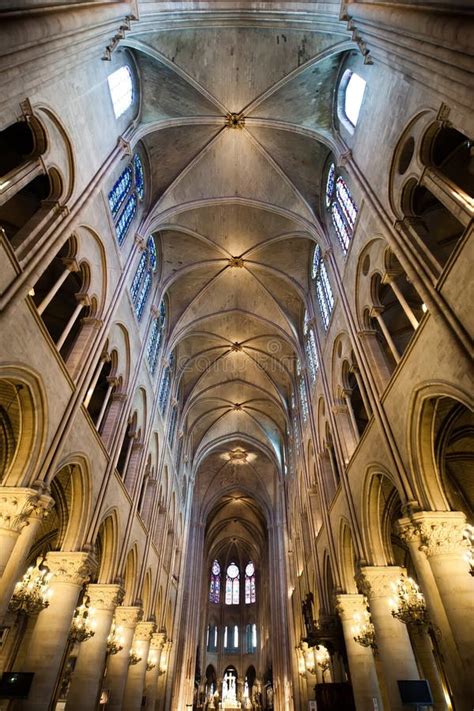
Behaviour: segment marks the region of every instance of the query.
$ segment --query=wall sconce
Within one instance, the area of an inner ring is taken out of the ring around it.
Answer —
[[[49,582],[52,576],[52,574],[46,566],[41,563],[29,567],[21,580],[16,583],[12,597],[9,604],[9,611],[16,613],[23,613],[27,615],[34,615],[38,613],[49,605],[52,592],[49,587]]]
[[[115,619],[112,624],[111,631],[107,638],[106,648],[109,655],[115,655],[123,649],[124,641],[123,635],[122,634],[123,630],[122,626],[116,627]]]
[[[142,659],[142,658],[133,648],[130,650],[129,657],[129,666],[132,666],[138,664]]]
[[[75,610],[69,635],[69,640],[74,643],[81,643],[93,637],[95,633],[97,624],[94,615],[94,609],[89,606],[89,599],[85,597],[85,601],[79,606]]]
[[[362,646],[370,648],[375,651],[377,647],[375,640],[375,629],[370,619],[370,614],[367,609],[364,614],[356,613],[353,616],[353,621],[352,632],[354,641]]]
[[[147,661],[146,668],[147,672],[153,670],[157,665],[158,661],[156,652],[151,651],[149,655]]]
[[[389,604],[392,616],[407,624],[413,624],[422,625],[428,622],[425,600],[423,594],[416,583],[412,578],[402,575],[397,582],[392,584],[395,596],[389,600]]]

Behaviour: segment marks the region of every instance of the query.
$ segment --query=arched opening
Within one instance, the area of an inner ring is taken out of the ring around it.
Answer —
[[[343,364],[343,378],[346,394],[346,400],[350,409],[351,418],[355,433],[360,438],[365,430],[369,421],[369,417],[359,382],[354,371],[357,366],[351,366],[346,360]]]
[[[32,158],[36,145],[35,136],[28,122],[24,121],[19,121],[12,124],[0,132],[0,176],[4,176],[19,167],[28,160]]]
[[[4,204],[0,205],[0,225],[3,229],[6,237],[12,244],[15,248],[18,242],[15,238],[40,209],[42,202],[46,200],[50,195],[51,191],[51,182],[48,175],[42,174],[35,177],[11,197]]]
[[[473,141],[453,127],[443,126],[436,134],[429,148],[431,161],[434,166],[447,178],[469,196],[474,198],[474,162]]]

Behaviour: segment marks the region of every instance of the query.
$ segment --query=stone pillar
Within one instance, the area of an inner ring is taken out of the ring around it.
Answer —
[[[401,575],[405,570],[397,566],[374,566],[361,568],[361,583],[369,600],[372,619],[375,628],[376,640],[386,683],[391,711],[403,711],[404,706],[401,701],[397,680],[415,680],[420,678],[412,647],[406,627],[403,623],[392,616],[389,601],[394,595],[392,583],[396,583]]]
[[[49,606],[39,613],[20,671],[35,673],[28,699],[18,702],[17,708],[23,711],[44,711],[51,703],[66,648],[73,615],[81,588],[93,571],[95,562],[88,552],[51,552],[47,555],[45,563],[53,574],[50,584],[52,594]]]
[[[466,668],[472,671],[474,660],[474,580],[469,574],[469,567],[465,558],[466,550],[466,543],[463,537],[466,524],[465,515],[459,512],[439,512],[427,513],[421,512],[413,515],[412,520],[420,533],[421,549],[427,557],[444,604],[454,637]]]
[[[106,661],[106,648],[107,638],[110,632],[114,611],[123,598],[124,590],[117,584],[90,584],[86,590],[90,600],[90,607],[95,609],[96,630],[93,637],[80,644],[79,653],[74,670],[66,704],[67,711],[84,711],[84,709],[95,709],[98,705]]]
[[[468,698],[474,697],[474,687],[472,674],[463,657],[452,624],[472,625],[472,601],[465,597],[465,619],[460,614],[459,619],[451,606],[457,597],[457,574],[451,579],[450,574],[458,570],[461,586],[472,586],[472,579],[468,572],[468,565],[464,558],[465,550],[462,539],[462,532],[464,528],[464,514],[455,512],[420,512],[398,521],[400,535],[407,543],[426,602],[430,621],[434,626],[437,641],[442,657],[443,667],[447,675],[454,697],[456,708],[462,711],[472,711]],[[426,546],[430,537],[432,542],[431,550]],[[443,576],[443,566],[446,565],[446,572]],[[432,564],[434,558],[438,558],[437,563]],[[437,540],[435,534],[438,527]]]
[[[141,659],[137,664],[129,666],[127,680],[124,695],[123,707],[128,711],[139,711],[142,707],[142,699],[144,692],[146,669],[152,634],[155,630],[156,626],[154,622],[146,621],[148,622],[139,622],[136,627],[132,647]]]
[[[432,642],[428,634],[427,625],[409,625],[409,631],[410,637],[417,661],[421,669],[423,676],[428,682],[430,686],[436,711],[449,711],[444,692],[440,672],[436,663],[433,651]]]
[[[146,699],[145,708],[149,711],[154,711],[157,697],[158,687],[158,680],[160,672],[161,653],[166,640],[166,633],[163,632],[153,633],[151,638],[149,655],[153,664],[155,661],[155,654],[156,656],[156,664],[154,668],[147,671],[145,677],[145,690],[144,694]]]
[[[115,617],[117,627],[122,627],[123,646],[122,650],[115,655],[111,656],[108,661],[106,676],[103,683],[104,688],[108,689],[110,693],[108,711],[121,711],[124,693],[126,684],[129,665],[129,655],[136,627],[142,616],[142,610],[138,607],[126,607],[120,606],[116,608]]]
[[[356,707],[359,711],[364,711],[375,708],[372,700],[376,699],[379,709],[383,710],[382,698],[379,687],[373,653],[371,648],[364,647],[354,641],[353,636],[354,615],[358,614],[363,618],[365,614],[367,604],[364,596],[360,594],[342,594],[337,596],[338,612],[341,619],[351,678],[352,686]]]
[[[15,489],[15,491],[29,491],[34,493],[30,498],[26,498],[21,505],[20,522],[13,523],[14,527],[21,526],[21,531],[18,535],[12,551],[0,579],[0,619],[1,621],[6,611],[16,583],[22,576],[26,567],[26,559],[43,520],[48,514],[54,504],[54,500],[46,494],[40,495],[32,490]],[[5,502],[4,495],[2,490],[0,513],[0,521],[4,523],[8,510],[8,506],[4,506]],[[3,539],[0,544],[0,556],[3,560],[4,549]],[[17,506],[13,504],[13,511],[18,510]],[[17,495],[13,494],[13,498],[18,501]],[[8,536],[6,540],[11,541],[12,537]],[[24,514],[28,514],[25,522]]]
[[[1,487],[0,492],[0,576],[3,576],[5,569],[22,529],[28,524],[28,519],[36,505],[38,498],[38,493],[35,489],[14,487]]]

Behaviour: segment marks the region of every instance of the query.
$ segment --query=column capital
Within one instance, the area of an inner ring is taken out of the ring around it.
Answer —
[[[88,580],[96,567],[96,559],[88,552],[70,552],[52,551],[47,554],[45,563],[53,575],[52,582],[56,582],[69,583],[81,586]]]
[[[119,584],[89,584],[87,588],[87,594],[89,597],[91,606],[100,610],[114,610],[122,602],[124,595],[124,590]]]
[[[115,618],[117,626],[119,626],[131,628],[135,627],[142,618],[143,614],[143,610],[139,607],[133,606],[117,606],[115,613]]]
[[[156,629],[156,624],[151,621],[142,621],[137,623],[134,638],[135,640],[146,641],[150,641],[153,634]]]
[[[340,594],[336,596],[337,602],[336,609],[340,617],[342,622],[348,621],[352,623],[355,614],[365,614],[368,609],[368,602],[366,596],[362,594]]]
[[[0,529],[6,529],[18,534],[28,523],[28,518],[32,516],[45,516],[54,503],[51,497],[39,494],[37,490],[28,488],[12,487],[0,487]]]
[[[469,546],[469,542],[464,537],[466,525],[466,516],[461,512],[414,512],[409,518],[399,519],[398,524],[401,537],[407,542],[416,541],[419,545],[419,550],[425,553],[428,558],[440,555],[456,555],[463,554]]]
[[[166,641],[166,632],[156,632],[152,634],[151,639],[150,649],[155,650],[161,651]]]
[[[396,584],[402,574],[406,574],[406,569],[399,566],[370,566],[361,568],[360,576],[358,577],[359,586],[366,595],[370,598],[385,597],[390,598],[393,594],[393,584]]]

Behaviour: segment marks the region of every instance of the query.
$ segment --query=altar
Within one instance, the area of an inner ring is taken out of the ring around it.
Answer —
[[[219,708],[223,711],[225,711],[229,709],[242,709],[241,704],[238,700],[229,698],[224,700],[219,704]]]

